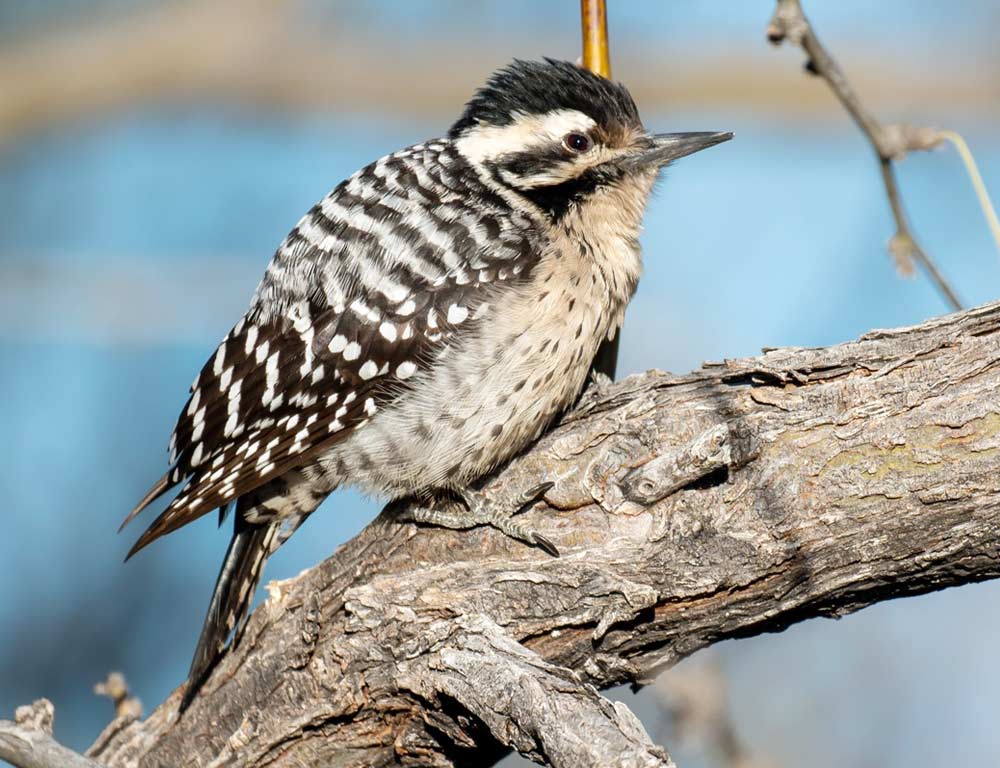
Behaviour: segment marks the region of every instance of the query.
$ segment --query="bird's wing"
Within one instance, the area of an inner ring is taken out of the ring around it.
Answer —
[[[158,482],[126,522],[161,493],[186,480],[182,490],[133,547],[130,556],[154,540],[302,464],[345,437],[412,384],[409,379],[432,364],[440,348],[475,323],[486,302],[527,277],[539,254],[532,227],[480,181],[448,142],[415,146],[370,165],[340,185],[304,217],[275,254],[247,315],[230,331],[192,385],[191,395],[178,420],[170,445],[171,470]]]

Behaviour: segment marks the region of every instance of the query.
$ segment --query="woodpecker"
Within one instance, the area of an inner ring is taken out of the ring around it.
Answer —
[[[731,133],[649,134],[627,89],[571,63],[548,60],[515,62],[499,70],[476,92],[445,136],[402,149],[357,171],[311,209],[280,244],[244,314],[195,378],[169,444],[169,469],[127,517],[122,527],[158,497],[182,483],[181,490],[136,542],[129,558],[152,541],[212,511],[233,509],[234,528],[190,670],[183,709],[224,652],[231,633],[237,643],[265,562],[335,488],[350,485],[386,499],[411,498],[410,521],[461,529],[484,524],[557,555],[551,541],[515,522],[514,513],[542,498],[550,483],[527,491],[515,509],[506,509],[473,487],[475,482],[534,441],[582,391],[598,346],[617,331],[641,273],[639,235],[644,208],[660,170],[671,161],[731,138]]]

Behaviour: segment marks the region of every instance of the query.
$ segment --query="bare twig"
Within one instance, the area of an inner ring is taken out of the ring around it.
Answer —
[[[142,707],[139,699],[130,695],[127,683],[123,675],[118,672],[110,672],[105,681],[94,685],[94,694],[110,698],[115,708],[115,717],[120,718],[139,718],[142,714]]]
[[[582,65],[589,70],[606,78],[611,78],[610,59],[605,0],[581,0],[581,22],[583,50]],[[604,340],[598,349],[591,367],[592,371],[609,379],[614,379],[616,372],[621,330],[620,328],[612,338]]]
[[[966,141],[958,132],[950,130],[944,130],[939,133],[940,138],[952,143],[959,155],[964,165],[978,199],[986,221],[999,250],[1000,250],[1000,223],[986,186],[979,171],[973,155]]]
[[[609,79],[611,75],[605,0],[581,0],[581,11],[583,42],[583,66],[589,70]]]
[[[727,680],[715,655],[691,660],[680,669],[672,670],[657,679],[655,688],[660,703],[672,726],[673,737],[678,744],[690,744],[713,758],[711,763],[722,768],[778,768],[773,760],[751,754],[740,738],[732,718]]]
[[[100,768],[99,764],[57,743],[52,736],[52,727],[54,716],[54,707],[47,699],[39,699],[29,706],[22,706],[17,709],[14,721],[0,721],[0,760],[6,761],[17,768]]]
[[[841,103],[868,138],[879,160],[883,181],[896,227],[888,247],[902,273],[912,272],[914,260],[921,265],[951,308],[956,310],[961,308],[961,302],[934,262],[913,236],[902,203],[892,161],[902,159],[908,152],[935,148],[943,138],[937,129],[900,124],[881,125],[865,108],[836,61],[821,43],[802,9],[800,0],[777,0],[777,5],[768,27],[767,36],[773,44],[778,45],[787,40],[802,48],[807,55],[806,69],[825,80]]]

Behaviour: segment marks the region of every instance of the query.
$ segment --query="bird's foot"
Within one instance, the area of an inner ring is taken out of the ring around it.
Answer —
[[[452,529],[463,530],[484,525],[492,527],[509,537],[532,546],[538,546],[552,556],[559,557],[559,551],[549,539],[519,523],[514,518],[536,504],[554,484],[547,481],[527,490],[516,499],[514,510],[504,504],[499,504],[480,491],[467,489],[457,492],[459,500],[443,507],[434,507],[418,505],[410,507],[401,515],[400,520]]]

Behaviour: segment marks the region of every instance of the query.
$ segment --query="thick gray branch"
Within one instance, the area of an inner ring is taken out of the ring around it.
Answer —
[[[52,723],[54,712],[51,702],[41,699],[28,706],[18,708],[14,721],[0,720],[0,759],[18,768],[100,768],[100,765],[57,743],[52,736]]]
[[[557,765],[573,763],[575,750],[622,743],[639,760],[665,762],[626,713],[603,702],[588,688],[651,680],[663,667],[718,640],[777,630],[804,618],[847,613],[875,602],[1000,576],[1000,305],[990,305],[907,329],[873,332],[855,342],[825,349],[779,349],[756,358],[711,364],[686,377],[651,372],[589,393],[563,423],[486,486],[491,493],[512,498],[543,480],[556,481],[543,506],[526,514],[526,521],[556,542],[563,556],[555,559],[484,529],[459,532],[400,525],[385,513],[326,561],[295,579],[270,585],[270,598],[255,612],[241,646],[224,660],[183,718],[176,719],[177,692],[147,718],[106,735],[90,754],[111,766],[484,765],[512,747]],[[583,722],[586,745],[574,740],[565,718]]]
[[[482,615],[456,618],[454,635],[433,653],[420,657],[414,665],[401,665],[399,687],[413,691],[424,699],[437,703],[441,695],[451,698],[486,725],[492,735],[503,744],[539,762],[561,768],[605,768],[611,764],[620,768],[672,768],[673,764],[664,752],[653,745],[637,718],[622,703],[612,704],[570,670],[549,664],[532,651],[512,639],[501,627]]]

